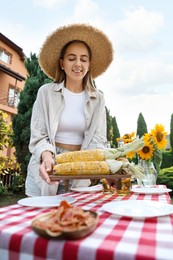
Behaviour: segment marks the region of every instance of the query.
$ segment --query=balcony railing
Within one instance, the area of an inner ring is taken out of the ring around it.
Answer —
[[[6,92],[2,90],[0,92],[0,104],[9,106],[10,107],[17,107],[17,96],[9,97],[7,92]]]

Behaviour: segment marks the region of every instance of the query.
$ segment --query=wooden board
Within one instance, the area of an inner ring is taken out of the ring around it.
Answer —
[[[114,180],[118,179],[127,178],[131,177],[131,174],[116,174],[100,175],[85,175],[65,176],[53,174],[51,174],[50,177],[51,180],[54,181],[58,180],[75,179],[104,179],[102,178]]]

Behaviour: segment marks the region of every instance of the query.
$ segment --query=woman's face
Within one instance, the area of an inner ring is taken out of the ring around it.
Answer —
[[[86,46],[82,43],[72,43],[67,49],[65,53],[64,58],[60,60],[61,69],[62,68],[63,68],[66,74],[66,80],[82,81],[87,72],[88,72],[90,64],[90,60],[88,51]]]

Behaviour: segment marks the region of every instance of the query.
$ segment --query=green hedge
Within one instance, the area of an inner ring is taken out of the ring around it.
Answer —
[[[162,160],[161,169],[168,168],[172,166],[173,166],[173,152],[171,151],[166,151],[162,153]]]
[[[161,169],[159,174],[157,178],[157,184],[162,184],[168,186],[166,187],[172,189],[172,192],[170,194],[172,197],[173,193],[173,166],[168,168],[162,169]]]

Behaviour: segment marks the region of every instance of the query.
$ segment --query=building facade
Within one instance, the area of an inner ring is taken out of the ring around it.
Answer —
[[[19,101],[20,93],[23,89],[25,84],[25,82],[27,75],[27,71],[25,67],[24,62],[26,57],[22,49],[4,35],[0,33],[0,109],[8,114],[8,122],[11,122],[14,115],[17,114],[17,106]],[[10,156],[14,152],[10,150],[12,149],[8,149],[3,151],[3,155]]]

